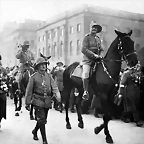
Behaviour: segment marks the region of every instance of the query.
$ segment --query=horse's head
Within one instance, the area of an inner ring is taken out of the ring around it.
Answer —
[[[44,61],[47,61],[48,66],[50,64],[49,60],[51,57],[52,56],[48,56],[48,57],[43,55],[43,54],[40,53],[40,57],[42,57],[46,60]]]
[[[131,67],[135,66],[138,62],[137,56],[134,48],[134,42],[130,37],[132,33],[132,29],[129,33],[122,33],[118,31],[115,30],[115,32],[117,35],[119,40],[118,49],[120,53],[123,58],[127,63],[127,65]]]

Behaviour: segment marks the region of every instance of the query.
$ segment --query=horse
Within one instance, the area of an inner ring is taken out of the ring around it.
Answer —
[[[130,67],[135,66],[138,62],[138,61],[136,53],[134,49],[134,42],[130,37],[132,33],[132,29],[129,33],[124,33],[114,30],[117,35],[117,36],[113,42],[111,44],[104,58],[102,58],[98,61],[94,63],[92,70],[91,68],[89,86],[93,88],[94,94],[100,98],[100,100],[104,115],[103,116],[103,123],[99,126],[94,129],[95,134],[97,134],[103,129],[106,136],[106,142],[109,143],[113,143],[113,141],[112,137],[109,132],[108,125],[108,124],[111,119],[111,115],[112,111],[111,107],[114,103],[114,95],[115,89],[118,84],[119,75],[122,61],[125,60]],[[64,89],[63,91],[65,99],[66,121],[66,126],[67,130],[72,128],[69,120],[68,113],[69,101],[71,89],[73,89],[73,86],[77,88],[79,92],[79,96],[77,98],[76,106],[78,118],[79,124],[78,122],[78,127],[83,129],[84,128],[84,124],[83,119],[81,115],[81,106],[82,96],[84,91],[83,89],[83,85],[81,75],[80,77],[72,76],[73,71],[81,64],[78,62],[74,62],[66,68],[63,75]],[[82,71],[82,68],[79,68],[79,71]],[[97,62],[97,66],[95,65]]]

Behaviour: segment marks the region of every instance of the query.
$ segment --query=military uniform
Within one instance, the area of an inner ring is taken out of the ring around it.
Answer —
[[[20,51],[19,49],[16,55],[16,58],[19,59],[20,63],[19,69],[20,73],[18,81],[20,82],[18,82],[19,86],[19,89],[22,89],[20,87],[20,83],[22,79],[22,74],[26,71],[24,70],[28,70],[32,69],[31,65],[32,67],[32,61],[34,61],[34,57],[33,53],[29,50],[28,49],[25,53],[21,48]],[[29,46],[29,41],[24,41],[23,46]]]
[[[37,132],[39,128],[41,128],[40,129],[44,143],[42,144],[47,144],[45,128],[45,124],[47,123],[47,116],[49,108],[51,108],[51,100],[52,92],[55,96],[60,97],[60,93],[56,84],[53,79],[51,75],[44,71],[44,72],[45,73],[41,74],[38,69],[30,78],[26,89],[25,102],[26,106],[28,106],[31,104],[33,104],[35,109],[35,115],[37,123],[35,128],[32,132],[34,136],[34,140],[38,140],[37,136]],[[35,67],[35,68],[39,67],[37,66],[44,63],[46,64],[44,58],[38,58],[37,63]]]
[[[86,35],[83,40],[82,48],[81,52],[84,54],[83,57],[82,63],[83,65],[83,71],[82,75],[84,91],[83,98],[87,100],[89,96],[88,97],[88,92],[89,74],[92,63],[97,59],[100,58],[100,54],[103,50],[101,46],[101,42],[100,38],[91,32],[91,33]],[[95,29],[97,29],[96,33],[97,33],[101,32],[102,28],[99,24],[98,26],[95,22],[92,22],[91,25],[90,24],[92,30]]]

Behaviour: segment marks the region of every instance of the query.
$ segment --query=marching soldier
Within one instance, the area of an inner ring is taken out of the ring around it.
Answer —
[[[82,73],[83,85],[84,91],[83,95],[83,99],[84,99],[88,100],[89,96],[88,91],[89,78],[89,74],[91,66],[92,65],[94,61],[96,61],[100,60],[101,56],[100,55],[103,50],[101,46],[101,41],[100,39],[96,34],[101,32],[102,31],[102,27],[95,22],[91,22],[90,27],[90,33],[85,36],[83,40],[82,49],[82,53],[84,54],[83,59],[83,75]]]
[[[41,58],[38,58],[35,65],[35,69],[37,70],[30,78],[26,91],[26,97],[25,102],[27,111],[28,110],[30,110],[30,104],[33,104],[35,109],[35,115],[37,123],[33,131],[32,130],[33,138],[34,140],[38,140],[37,132],[39,128],[40,130],[43,140],[43,144],[48,144],[47,141],[45,127],[46,122],[47,124],[47,116],[49,108],[51,108],[51,94],[52,92],[60,103],[61,99],[60,93],[51,75],[46,72],[46,66],[47,62],[43,59],[45,58],[39,57]]]
[[[22,79],[22,76],[25,71],[25,70],[30,69],[31,69],[31,65],[32,66],[34,61],[34,57],[33,53],[29,50],[29,45],[30,47],[29,41],[24,41],[23,45],[21,45],[22,49],[18,50],[17,55],[16,53],[16,58],[19,59],[20,63],[20,67],[19,71],[20,69],[19,82],[19,90],[20,88],[20,83]]]

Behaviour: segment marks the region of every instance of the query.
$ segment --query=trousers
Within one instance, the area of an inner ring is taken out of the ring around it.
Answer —
[[[86,79],[90,77],[89,76],[91,65],[89,64],[83,64],[83,70],[82,75],[82,79]]]

